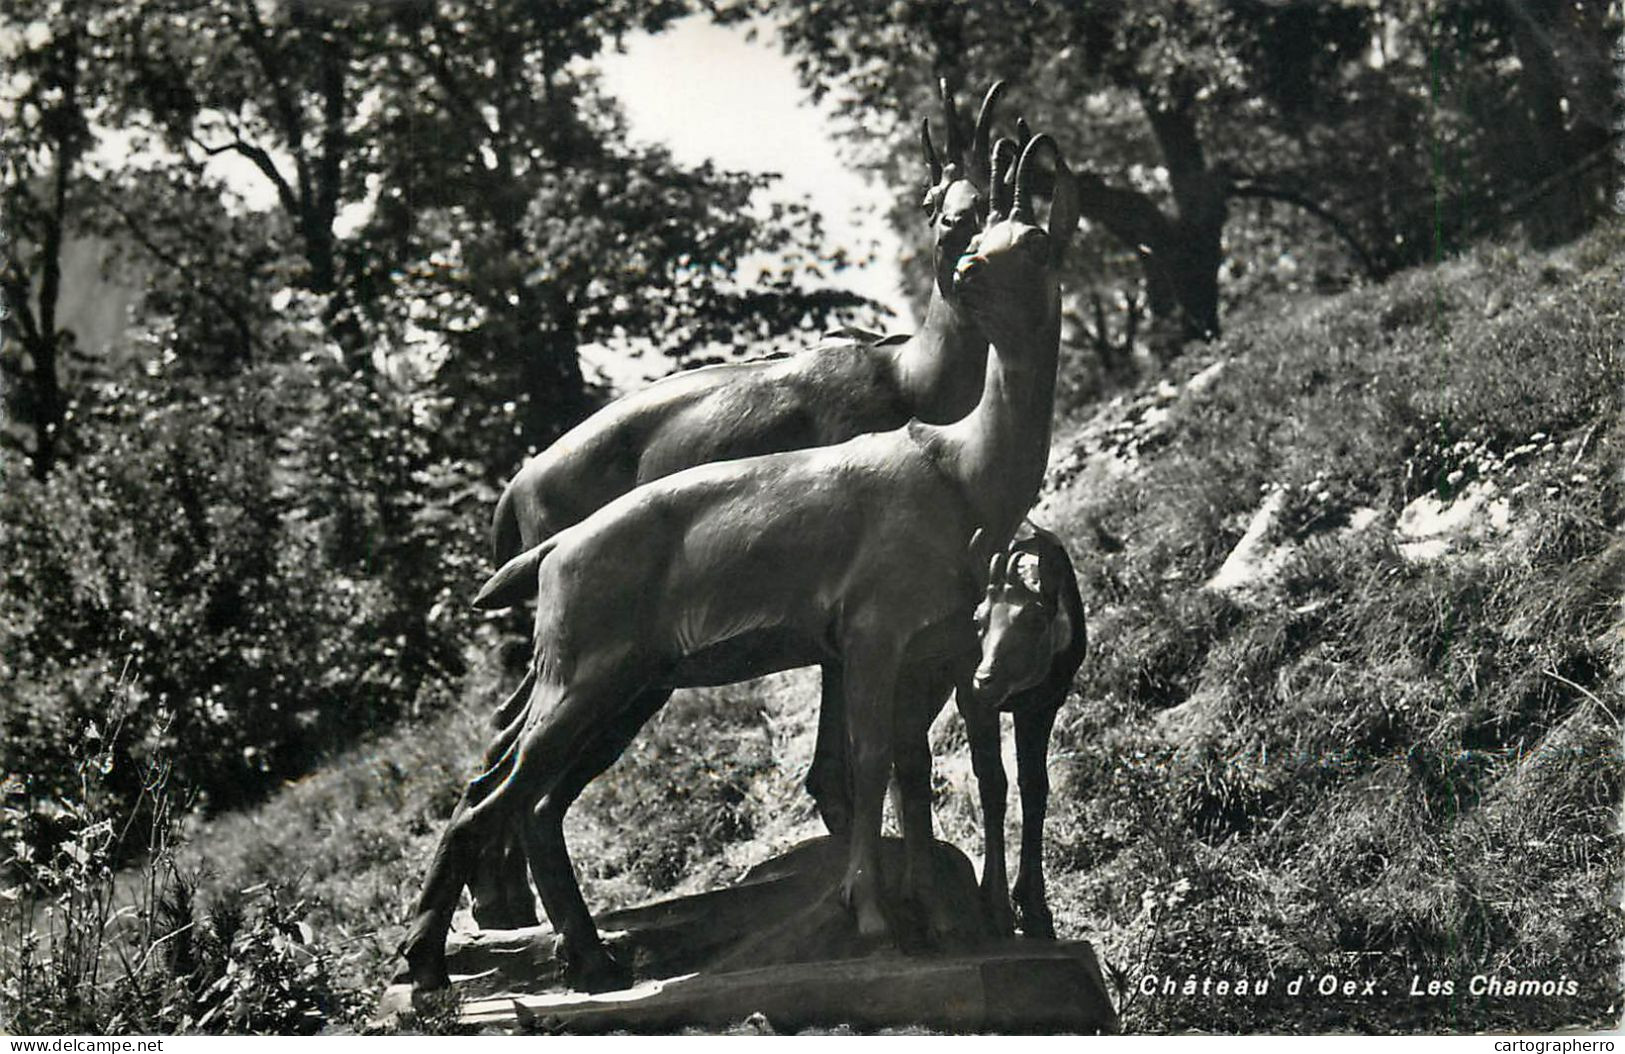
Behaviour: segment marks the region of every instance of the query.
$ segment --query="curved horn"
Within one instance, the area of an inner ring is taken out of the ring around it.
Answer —
[[[1001,586],[1005,568],[1004,565],[1008,558],[1008,552],[1001,550],[993,553],[990,558],[987,571],[986,592],[991,595],[997,592]]]
[[[921,125],[921,134],[923,149],[929,172],[929,186],[935,187],[941,180],[943,167],[935,152],[929,126],[929,119],[922,118]]]
[[[964,146],[961,129],[957,116],[952,95],[946,78],[938,78],[939,93],[943,104],[947,126],[947,135],[944,154],[946,159],[945,165],[963,164]]]
[[[1018,154],[1018,145],[1007,137],[1001,137],[993,146],[990,172],[989,223],[998,222],[1008,217],[1012,203],[1013,182],[1011,178]]]
[[[1058,164],[1061,159],[1059,147],[1055,140],[1046,133],[1041,133],[1032,138],[1022,151],[1016,170],[1014,198],[1011,216],[1015,220],[1031,223],[1035,221],[1032,210],[1031,197],[1031,182],[1037,167],[1033,159],[1042,150],[1047,148],[1054,154]]]
[[[969,167],[973,179],[987,186],[991,186],[991,165],[990,144],[994,109],[1006,86],[1004,80],[997,80],[989,87],[979,110],[973,135],[972,151]]]
[[[1028,551],[1013,556],[1008,566],[1007,585],[1036,598],[1042,598],[1044,594],[1042,580],[1041,557]]]

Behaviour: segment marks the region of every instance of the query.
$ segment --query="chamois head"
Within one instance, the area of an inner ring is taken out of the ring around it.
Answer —
[[[1014,179],[1005,179],[1017,145],[1004,139],[992,150],[990,206],[986,227],[972,239],[955,267],[954,288],[987,336],[997,345],[1002,338],[1031,338],[1037,326],[1059,325],[1058,267],[1078,216],[1074,181],[1054,140],[1045,133],[1028,139],[1015,164]],[[1039,154],[1048,152],[1055,156],[1054,191],[1047,231],[1039,226],[1033,199]]]
[[[934,148],[928,119],[921,119],[922,145],[931,178],[922,203],[931,224],[934,267],[940,294],[951,296],[953,267],[982,222],[987,212],[987,193],[991,183],[990,142],[994,108],[1005,87],[1003,80],[994,82],[987,91],[978,114],[969,149],[962,140],[961,125],[945,81],[938,82],[947,124],[946,161],[940,161]]]
[[[985,596],[975,614],[981,645],[980,661],[973,678],[972,689],[979,704],[988,709],[996,708],[1009,696],[1038,684],[1048,674],[1055,654],[1068,643],[1071,627],[1061,607],[1062,577],[1068,572],[1044,552],[1026,549],[1019,542],[1006,551],[996,553],[991,559]]]

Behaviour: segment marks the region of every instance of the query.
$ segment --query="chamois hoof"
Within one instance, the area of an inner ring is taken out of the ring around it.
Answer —
[[[889,944],[893,935],[882,912],[877,907],[859,907],[856,913],[856,925],[859,941],[866,945]]]
[[[842,904],[853,916],[859,942],[866,947],[882,942],[889,942],[891,930],[881,909],[874,896],[860,896],[854,882],[849,878],[842,885],[840,898]]]
[[[939,902],[935,902],[925,906],[924,910],[927,920],[927,939],[931,948],[938,950],[953,948],[960,943],[966,920],[961,917],[947,905]]]
[[[997,935],[1007,937],[1016,935],[1017,916],[1008,893],[1004,889],[992,886],[982,886],[982,898],[989,918]]]
[[[436,952],[425,949],[406,949],[402,952],[407,963],[409,977],[414,995],[450,988],[450,978],[443,949]]]
[[[631,970],[623,965],[600,943],[583,952],[576,952],[567,941],[562,943],[557,954],[564,962],[562,975],[567,987],[589,993],[620,990],[630,987],[634,981]]]
[[[1020,918],[1020,925],[1023,935],[1028,938],[1054,940],[1056,936],[1052,915],[1046,906],[1040,904],[1037,908],[1023,909]]]

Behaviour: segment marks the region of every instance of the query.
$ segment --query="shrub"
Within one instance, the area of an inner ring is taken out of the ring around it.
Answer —
[[[334,993],[329,957],[313,944],[302,904],[287,888],[266,886],[217,897],[207,911],[200,910],[195,895],[198,879],[177,866],[180,796],[172,764],[161,756],[141,764],[134,778],[141,791],[131,807],[113,776],[121,763],[122,723],[110,714],[106,730],[83,740],[73,768],[76,786],[58,799],[57,837],[48,851],[20,841],[4,866],[10,877],[0,909],[0,1030],[22,1034],[233,1033],[304,1034],[356,1014],[361,1008]],[[117,874],[115,864],[139,850],[140,863],[133,871]],[[146,832],[143,844],[133,848],[126,841],[135,830]],[[10,785],[6,811],[15,811],[16,785]]]
[[[482,565],[468,504],[481,496],[472,467],[436,456],[410,405],[312,365],[252,373],[256,398],[229,397],[204,380],[172,377],[164,386],[107,386],[87,413],[98,440],[87,454],[41,483],[27,478],[13,459],[0,461],[9,489],[0,509],[0,695],[6,697],[0,765],[23,781],[21,792],[40,805],[1,830],[48,853],[59,834],[45,804],[72,792],[73,752],[117,687],[123,735],[110,786],[128,805],[140,794],[130,775],[158,754],[173,758],[178,777],[211,809],[241,804],[367,730],[416,712],[441,684],[458,679],[471,624],[459,597]],[[271,422],[300,418],[333,409],[339,421],[331,429],[278,432]]]

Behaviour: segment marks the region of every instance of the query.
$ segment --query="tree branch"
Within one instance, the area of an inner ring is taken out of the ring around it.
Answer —
[[[317,203],[322,217],[330,227],[336,212],[341,191],[342,164],[347,141],[345,125],[345,91],[346,59],[339,39],[329,39],[322,55],[323,123],[316,181]]]
[[[1075,177],[1080,215],[1099,225],[1128,246],[1144,251],[1153,249],[1167,238],[1170,232],[1170,224],[1155,202],[1142,192],[1110,187],[1098,176],[1086,170],[1079,170]]]
[[[197,280],[184,261],[158,244],[131,213],[126,210],[116,201],[109,198],[108,205],[123,221],[125,229],[154,260],[182,276],[183,280],[196,291],[215,304],[238,331],[251,359],[255,351],[265,351],[264,345],[254,334],[241,307],[232,303],[211,284]]]
[[[1345,222],[1333,212],[1316,202],[1295,192],[1250,180],[1232,182],[1229,191],[1231,197],[1275,200],[1295,206],[1322,220],[1345,242],[1358,258],[1367,275],[1373,279],[1382,277],[1381,270],[1372,256]]]
[[[267,43],[269,34],[260,17],[255,0],[245,0],[240,6],[247,18],[249,25],[238,33],[254,55],[266,77],[289,150],[294,159],[299,187],[299,201],[308,202],[311,195],[309,164],[304,152],[304,124],[297,100],[290,93],[284,69]],[[294,216],[300,216],[299,209],[294,209]]]
[[[252,162],[272,183],[283,206],[292,216],[299,216],[299,202],[292,188],[281,174],[267,151],[257,145],[247,142],[239,136],[229,142],[213,147],[201,141],[194,135],[188,135],[191,142],[210,157],[233,151]]]
[[[420,57],[427,59],[430,72],[436,82],[456,109],[469,121],[478,125],[488,141],[495,138],[497,130],[491,128],[479,108],[456,80],[442,53],[438,50],[436,41],[440,34],[440,23],[436,21],[424,27],[432,30],[432,39],[424,40],[420,31],[419,39],[421,47]]]

